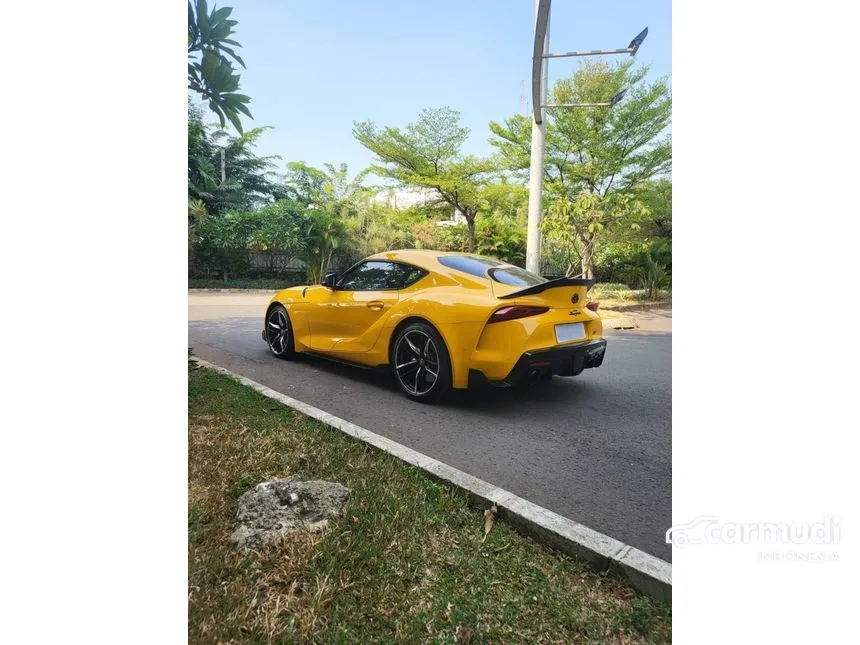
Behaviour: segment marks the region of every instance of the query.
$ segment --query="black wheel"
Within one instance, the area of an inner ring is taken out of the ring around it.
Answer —
[[[437,331],[427,323],[415,322],[402,328],[394,339],[391,352],[391,366],[399,386],[408,397],[414,400],[424,402],[437,401],[446,397],[451,391],[452,381],[450,360],[443,340]]]
[[[278,304],[270,309],[267,315],[266,324],[266,337],[268,346],[273,355],[282,359],[289,359],[295,356],[294,342],[291,324],[288,313],[282,305]]]

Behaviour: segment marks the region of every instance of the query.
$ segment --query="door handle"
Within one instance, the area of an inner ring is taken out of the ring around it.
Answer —
[[[384,302],[377,300],[369,301],[366,306],[370,309],[374,311],[381,311],[384,307]]]

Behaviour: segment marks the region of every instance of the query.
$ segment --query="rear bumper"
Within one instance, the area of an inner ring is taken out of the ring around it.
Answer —
[[[575,376],[585,369],[598,367],[602,364],[606,349],[606,339],[600,339],[574,345],[558,346],[546,349],[524,352],[507,376],[502,381],[490,381],[481,371],[472,369],[469,372],[469,387],[491,386],[502,387],[516,385],[533,378],[548,377],[552,375],[567,376]]]

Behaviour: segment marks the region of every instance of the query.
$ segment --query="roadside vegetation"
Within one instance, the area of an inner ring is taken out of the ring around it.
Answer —
[[[253,289],[268,290],[274,292],[284,288],[301,284],[306,281],[304,273],[297,275],[288,275],[278,278],[239,278],[226,280],[216,278],[188,279],[188,289],[229,289],[246,290]]]
[[[474,643],[501,642],[569,643],[654,643],[671,641],[671,610],[635,592],[611,574],[595,572],[515,532],[502,521],[497,521],[485,538],[483,510],[471,507],[463,496],[400,461],[267,398],[229,378],[189,364],[189,641],[196,643],[229,642],[405,642]],[[322,532],[293,534],[275,546],[259,552],[239,552],[228,546],[227,537],[235,527],[236,498],[260,481],[293,474],[343,483],[352,491],[344,515]]]
[[[242,127],[251,117],[249,97],[239,93],[239,70],[244,67],[233,33],[236,23],[229,7],[209,9],[203,0],[189,6],[188,209],[189,279],[191,284],[253,280],[317,281],[327,268],[341,270],[366,255],[398,247],[478,252],[524,266],[526,247],[527,185],[531,131],[530,118],[520,114],[489,124],[485,132],[471,132],[460,124],[460,113],[451,107],[425,108],[409,124],[379,124],[358,114],[351,135],[374,156],[369,168],[353,169],[331,162],[318,167],[276,156],[259,156],[254,149],[269,127]],[[625,63],[590,62],[552,87],[554,102],[602,102],[626,87],[626,97],[612,109],[552,110],[547,116],[542,273],[550,278],[564,275],[594,277],[603,283],[621,283],[631,295],[645,290],[647,300],[660,300],[671,288],[672,191],[671,174],[671,92],[667,78],[649,78],[646,66]],[[488,138],[492,153],[480,158],[463,152],[470,137]]]

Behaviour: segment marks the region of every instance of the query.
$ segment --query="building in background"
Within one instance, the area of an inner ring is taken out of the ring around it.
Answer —
[[[379,193],[374,197],[374,201],[386,204],[388,207],[399,210],[421,205],[430,204],[437,202],[439,198],[437,193],[431,189],[408,189],[398,190],[392,189],[388,191]],[[437,221],[437,226],[452,226],[460,224],[466,225],[466,220],[462,213],[453,208],[449,219]]]

